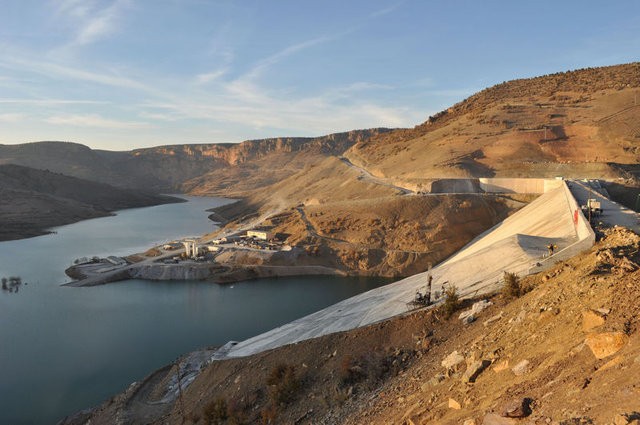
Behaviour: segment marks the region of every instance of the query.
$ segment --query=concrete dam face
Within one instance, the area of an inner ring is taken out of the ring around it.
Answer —
[[[230,346],[213,358],[246,356],[269,349],[328,334],[364,326],[406,313],[407,303],[413,300],[416,292],[425,288],[430,275],[432,279],[432,292],[441,292],[444,285],[455,285],[462,297],[469,297],[498,290],[504,271],[516,273],[522,276],[551,267],[558,261],[568,258],[590,248],[595,243],[595,235],[564,180],[527,179],[493,179],[488,181],[469,179],[443,179],[444,185],[453,180],[451,188],[468,189],[483,185],[495,191],[534,190],[546,191],[540,197],[497,225],[480,235],[447,260],[430,270],[361,294],[265,333]],[[546,246],[551,243],[557,245],[558,250],[552,257],[548,257]]]

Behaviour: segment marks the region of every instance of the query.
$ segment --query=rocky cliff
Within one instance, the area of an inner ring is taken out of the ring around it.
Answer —
[[[180,190],[180,185],[188,180],[212,171],[236,167],[274,155],[304,153],[310,156],[322,157],[340,154],[353,145],[373,135],[388,131],[384,129],[354,130],[353,131],[309,138],[277,138],[245,141],[241,143],[178,145],[163,146],[119,152],[96,150],[76,143],[60,142],[40,142],[17,145],[0,145],[0,164],[16,164],[59,173],[127,188],[139,188],[157,191],[173,191]]]

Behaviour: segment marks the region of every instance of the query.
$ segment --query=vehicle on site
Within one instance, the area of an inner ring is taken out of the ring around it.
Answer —
[[[603,210],[601,206],[601,202],[593,198],[588,198],[586,204],[581,207],[584,214],[589,218],[600,216],[602,214]]]

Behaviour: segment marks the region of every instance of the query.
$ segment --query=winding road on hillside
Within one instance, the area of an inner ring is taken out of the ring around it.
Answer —
[[[388,187],[395,189],[399,191],[404,195],[411,195],[416,193],[412,190],[392,183],[383,178],[377,177],[373,175],[365,169],[352,163],[348,158],[342,156],[338,158],[348,166],[358,171],[363,178],[376,184]]]

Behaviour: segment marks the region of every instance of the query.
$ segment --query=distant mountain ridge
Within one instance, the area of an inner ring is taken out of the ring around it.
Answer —
[[[0,164],[14,164],[61,173],[72,176],[105,183],[120,187],[143,189],[158,191],[178,191],[182,183],[211,171],[260,159],[273,154],[302,152],[319,156],[340,155],[354,144],[374,135],[391,130],[381,129],[357,130],[318,137],[291,137],[251,140],[235,144],[231,143],[215,144],[172,145],[124,151],[95,150],[81,144],[66,142],[38,142],[15,145],[0,145]]]

